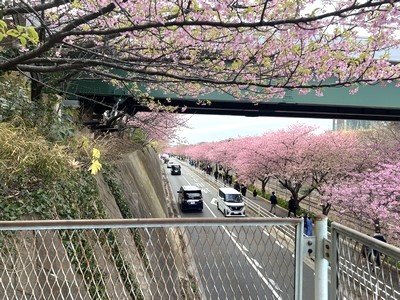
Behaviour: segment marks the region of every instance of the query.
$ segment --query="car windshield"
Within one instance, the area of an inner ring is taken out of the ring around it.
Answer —
[[[242,202],[242,200],[241,195],[237,194],[226,194],[225,197],[226,195],[225,199],[226,197],[225,201],[228,202],[234,202],[238,203]]]
[[[195,191],[193,192],[186,192],[185,195],[185,199],[201,199],[202,197],[201,192]]]
[[[172,169],[176,170],[180,170],[181,166],[180,168],[180,165],[172,165],[172,167],[171,165]]]

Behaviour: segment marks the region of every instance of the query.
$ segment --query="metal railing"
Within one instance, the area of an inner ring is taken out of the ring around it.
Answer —
[[[185,299],[302,299],[302,270],[303,252],[302,219],[231,218],[208,218],[188,219],[173,219],[40,221],[0,222],[0,294],[3,299]],[[296,248],[292,247],[292,240],[278,232],[279,227],[288,225],[295,230]]]
[[[390,300],[400,299],[400,249],[391,245],[386,244],[364,234],[336,223],[332,223],[331,230],[331,274],[330,299],[392,299]]]

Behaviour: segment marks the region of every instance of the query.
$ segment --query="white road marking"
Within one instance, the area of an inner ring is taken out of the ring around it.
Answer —
[[[212,198],[212,199],[210,203],[211,204],[217,206],[217,199],[216,198]]]
[[[253,261],[254,259],[249,257],[244,251],[240,245],[236,242],[234,238],[231,237],[229,233],[226,229],[225,226],[222,226],[226,232],[230,237],[232,241],[256,272],[261,279],[268,287],[272,292],[276,298],[277,299],[282,299],[282,298],[278,293],[278,291],[281,291],[274,281],[271,279],[263,275],[257,267]]]

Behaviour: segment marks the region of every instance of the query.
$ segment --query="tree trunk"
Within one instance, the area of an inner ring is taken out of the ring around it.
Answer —
[[[328,214],[331,208],[331,204],[329,203],[322,205],[322,211],[323,215],[329,216],[328,215]]]

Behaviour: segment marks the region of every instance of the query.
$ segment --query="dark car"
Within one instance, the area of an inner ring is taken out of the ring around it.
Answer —
[[[198,210],[202,211],[203,209],[203,200],[202,195],[201,188],[194,186],[181,186],[180,190],[178,192],[178,204],[179,204],[182,211],[191,210]]]
[[[175,165],[171,165],[171,175],[181,175],[181,165],[177,164],[173,164]]]

